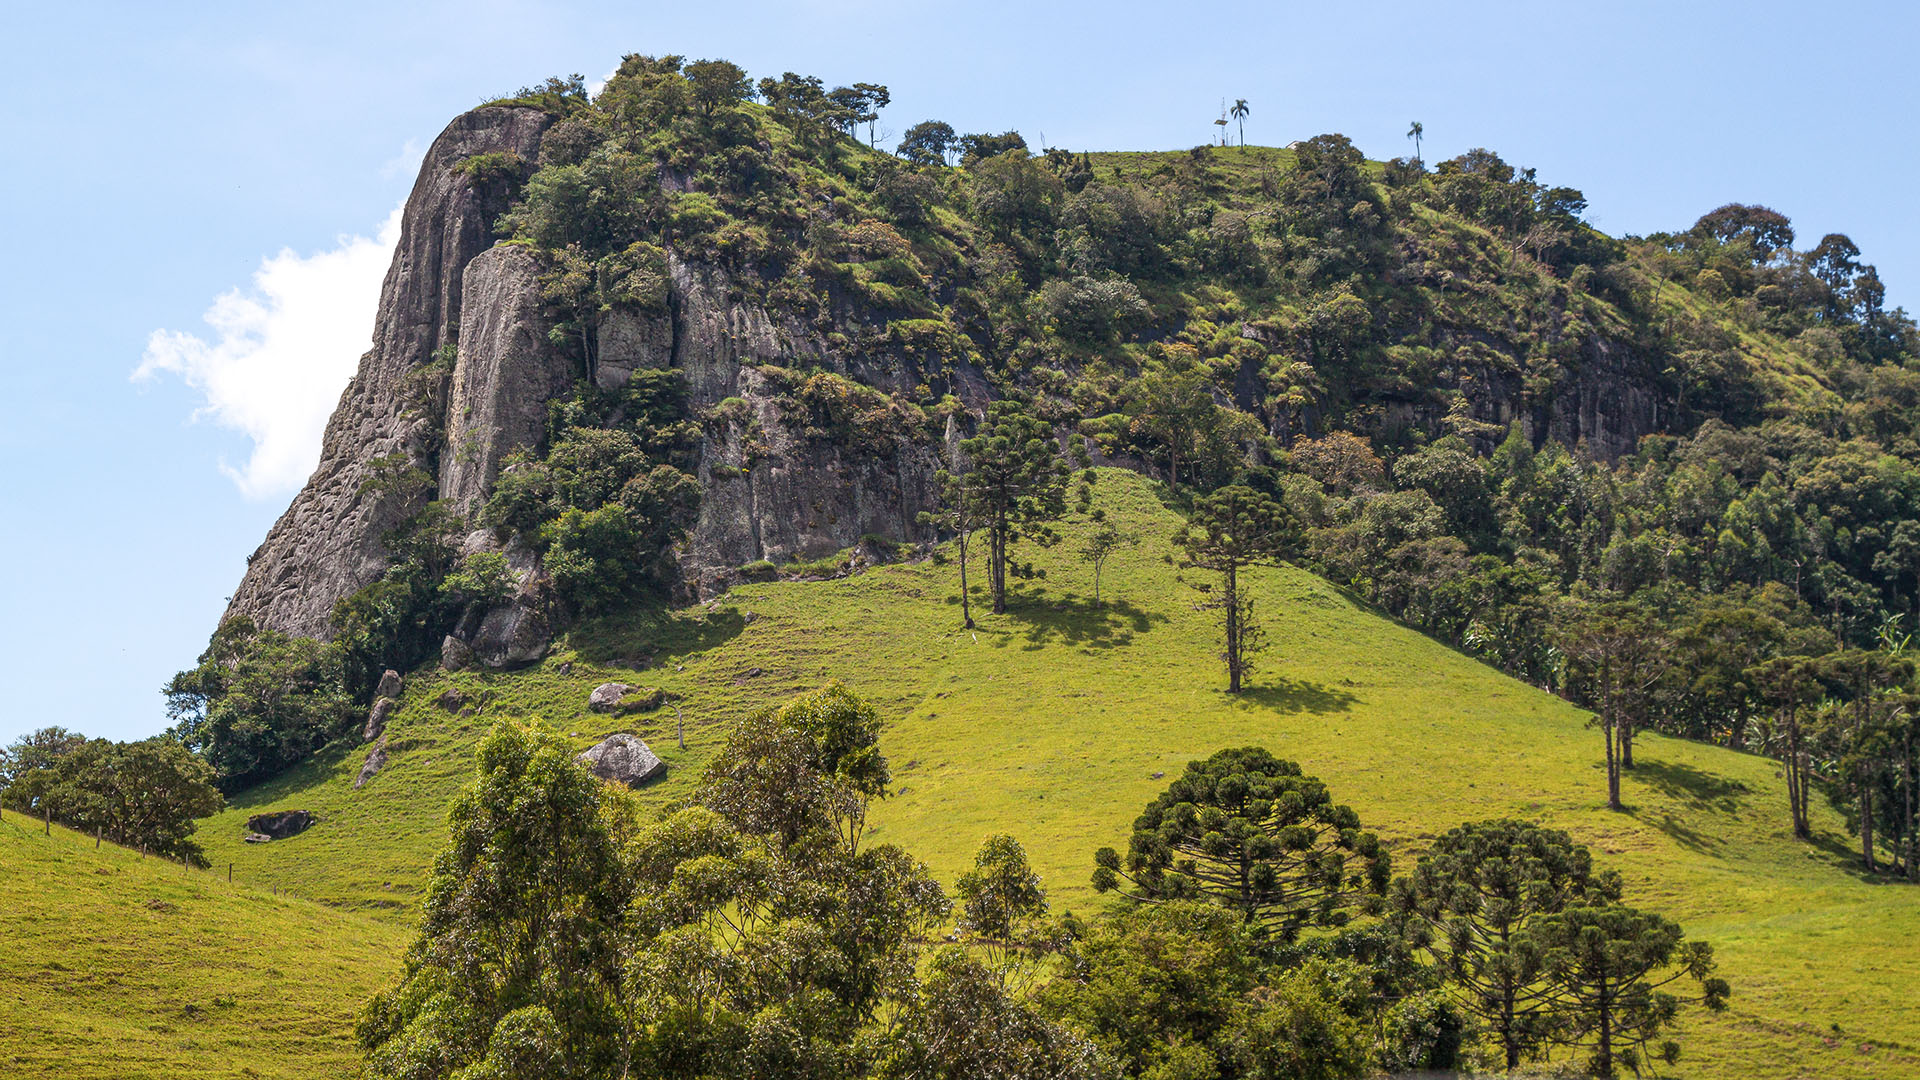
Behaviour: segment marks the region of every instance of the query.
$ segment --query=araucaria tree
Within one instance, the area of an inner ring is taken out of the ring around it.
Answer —
[[[1387,888],[1391,860],[1373,833],[1363,831],[1354,810],[1334,803],[1324,783],[1260,747],[1221,750],[1204,761],[1196,761],[1138,817],[1125,859],[1110,847],[1097,851],[1093,886],[1101,892],[1117,890],[1137,902],[1158,903],[1186,899],[1209,899],[1240,912],[1244,919],[1272,936],[1291,941],[1303,928],[1344,926],[1356,910],[1375,910]]]
[[[1276,564],[1293,552],[1298,529],[1292,515],[1274,498],[1244,485],[1231,485],[1197,500],[1190,520],[1173,538],[1183,552],[1186,566],[1220,573],[1221,591],[1208,606],[1221,610],[1225,637],[1223,656],[1227,667],[1230,694],[1240,692],[1251,658],[1259,643],[1252,601],[1241,572],[1251,566]]]
[[[1590,1075],[1612,1079],[1622,1065],[1638,1074],[1651,1053],[1670,1063],[1678,1058],[1678,1043],[1660,1038],[1675,1024],[1680,1006],[1691,1000],[1716,1011],[1723,1009],[1730,992],[1727,982],[1714,976],[1715,962],[1710,944],[1685,941],[1681,927],[1663,917],[1617,904],[1573,906],[1528,924],[1519,948],[1535,955],[1543,973],[1563,998],[1554,1035],[1556,1041],[1590,1049]],[[1698,990],[1685,999],[1670,990],[1689,986]]]
[[[1066,513],[1065,494],[1070,468],[1049,425],[1019,402],[1005,399],[992,402],[976,435],[960,443],[967,465],[951,492],[951,504],[963,505],[975,527],[987,531],[990,587],[993,614],[1003,614],[1006,609],[1006,576],[1010,566],[1019,574],[1026,569],[1008,559],[1009,548],[1023,538],[1047,545],[1058,539],[1048,525]]]
[[[1811,840],[1812,834],[1808,811],[1808,795],[1812,773],[1805,721],[1819,700],[1821,687],[1817,678],[1817,662],[1804,657],[1778,657],[1746,670],[1746,677],[1757,689],[1758,699],[1771,709],[1775,720],[1774,737],[1779,744],[1773,750],[1783,763],[1794,833],[1797,839]]]
[[[1621,773],[1633,765],[1632,742],[1636,730],[1651,717],[1654,693],[1670,667],[1671,656],[1658,627],[1643,610],[1629,603],[1613,603],[1574,612],[1565,622],[1560,637],[1560,648],[1566,659],[1565,679],[1568,696],[1595,709],[1594,724],[1601,729],[1605,743],[1609,809],[1621,811]]]
[[[1545,979],[1540,953],[1518,945],[1517,939],[1531,917],[1559,912],[1572,904],[1618,900],[1621,886],[1617,873],[1595,871],[1587,848],[1573,843],[1565,833],[1510,819],[1465,824],[1441,837],[1409,876],[1395,880],[1391,896],[1393,912],[1406,923],[1409,940],[1432,956],[1440,973],[1460,990],[1459,1001],[1497,1045],[1508,1071],[1544,1049],[1553,1033],[1559,990]]]

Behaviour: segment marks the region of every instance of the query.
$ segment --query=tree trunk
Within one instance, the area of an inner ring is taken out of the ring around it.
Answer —
[[[1236,567],[1229,563],[1225,571],[1225,582],[1224,597],[1226,616],[1226,657],[1229,675],[1229,692],[1237,694],[1241,691],[1242,665]]]
[[[970,612],[969,588],[967,572],[969,530],[962,530],[958,535],[960,582],[964,629],[975,629],[975,623]]]
[[[1878,868],[1874,855],[1873,794],[1865,767],[1860,768],[1860,795],[1859,799],[1860,835],[1864,865],[1869,872],[1877,872]]]
[[[1005,524],[1000,524],[992,528],[990,536],[990,586],[992,597],[992,612],[997,615],[1005,613],[1005,555],[1006,545]]]
[[[1611,1079],[1614,1075],[1612,1049],[1612,1025],[1611,1002],[1608,998],[1606,981],[1603,977],[1600,983],[1599,1008],[1600,1040],[1595,1062],[1595,1075]]]
[[[1632,722],[1629,718],[1623,717],[1620,722],[1620,741],[1621,745],[1620,762],[1621,769],[1630,769],[1634,768],[1633,753],[1633,743],[1634,727]]]
[[[1609,809],[1615,811],[1623,810],[1620,794],[1620,758],[1618,744],[1617,722],[1612,715],[1612,704],[1608,702],[1603,704],[1608,711],[1602,718],[1603,733],[1605,737],[1607,758],[1608,804]]]

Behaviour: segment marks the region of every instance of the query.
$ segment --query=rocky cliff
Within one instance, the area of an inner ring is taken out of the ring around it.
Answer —
[[[549,117],[533,109],[481,108],[454,121],[429,150],[406,208],[399,247],[383,288],[374,341],[329,423],[319,466],[253,557],[227,612],[286,633],[325,637],[333,603],[379,577],[388,563],[379,537],[430,498],[445,499],[472,521],[510,454],[541,443],[550,399],[570,390],[582,372],[549,338],[552,323],[541,297],[536,257],[524,246],[493,243],[492,222],[505,208],[504,196],[479,186],[457,167],[475,154],[512,153],[533,161]],[[860,360],[830,346],[818,328],[745,300],[724,271],[671,258],[667,313],[651,316],[620,308],[600,316],[595,377],[603,388],[616,388],[640,368],[676,367],[683,375],[689,411],[698,415],[730,397],[745,404],[733,419],[708,425],[697,465],[705,500],[679,565],[691,589],[748,562],[817,556],[850,547],[866,533],[908,539],[924,535],[916,516],[932,504],[939,439],[856,449],[809,435],[788,415],[761,364],[828,369],[882,390],[906,390],[924,376],[891,357]],[[462,626],[484,661],[513,662],[536,655],[543,630],[528,623],[529,596]],[[434,490],[401,496],[369,485],[377,461],[398,454],[434,474]],[[975,407],[985,403],[985,383],[975,374],[959,387]],[[523,589],[536,572],[529,562],[514,558]],[[450,377],[433,364],[453,345]]]
[[[461,322],[465,271],[474,259],[493,245],[492,222],[505,208],[506,191],[490,190],[455,171],[460,162],[482,153],[511,153],[532,160],[551,118],[537,109],[481,108],[459,117],[431,144],[404,211],[400,241],[382,289],[372,344],[329,421],[318,467],[254,554],[225,614],[250,616],[258,625],[296,635],[325,636],[333,603],[379,577],[388,563],[378,537],[414,510],[421,496],[405,497],[367,487],[374,461],[397,453],[424,463],[434,454],[438,419],[415,407],[408,376],[432,363],[435,352],[454,339]]]

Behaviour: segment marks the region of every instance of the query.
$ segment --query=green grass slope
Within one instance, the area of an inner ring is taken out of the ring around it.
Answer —
[[[0,1076],[87,1079],[267,1077],[303,1080],[359,1074],[351,1027],[365,999],[390,978],[408,933],[398,924],[226,882],[224,871],[194,871],[109,845],[96,851],[91,839],[57,827],[47,837],[37,823],[10,812],[0,824]]]
[[[243,797],[202,829],[216,863],[235,862],[241,880],[409,921],[443,832],[444,806],[469,773],[473,742],[500,718],[534,718],[586,745],[612,730],[636,730],[669,762],[670,775],[645,796],[663,807],[688,797],[732,718],[837,677],[882,707],[896,793],[877,810],[875,837],[904,845],[950,882],[986,834],[1008,831],[1023,841],[1061,909],[1101,905],[1087,886],[1094,848],[1124,844],[1131,820],[1186,762],[1228,745],[1262,744],[1325,778],[1408,867],[1429,838],[1466,820],[1516,814],[1568,830],[1628,878],[1630,901],[1665,912],[1716,947],[1736,993],[1730,1013],[1690,1024],[1682,1076],[1736,1078],[1920,1076],[1920,1018],[1906,1007],[1907,989],[1920,979],[1920,894],[1852,874],[1841,821],[1819,806],[1817,844],[1792,842],[1781,781],[1771,760],[1684,741],[1645,737],[1624,790],[1629,813],[1606,812],[1599,737],[1575,709],[1361,607],[1324,581],[1291,568],[1257,574],[1258,601],[1271,641],[1250,693],[1225,695],[1213,619],[1176,575],[1167,538],[1179,520],[1137,475],[1103,469],[1096,504],[1142,541],[1115,556],[1106,573],[1104,607],[1091,603],[1091,574],[1074,553],[1088,525],[1071,523],[1060,546],[1037,554],[1046,580],[1021,583],[1011,613],[960,630],[955,566],[930,562],[882,568],[852,578],[742,586],[717,605],[584,627],[538,667],[507,674],[418,672],[391,727],[390,766],[361,790],[352,789],[365,749],[338,749]],[[677,746],[674,708],[618,720],[586,712],[588,691],[611,678],[677,693],[687,746]],[[246,814],[297,806],[322,817],[302,836],[258,847],[239,843]],[[451,688],[465,699],[452,710],[436,702]]]

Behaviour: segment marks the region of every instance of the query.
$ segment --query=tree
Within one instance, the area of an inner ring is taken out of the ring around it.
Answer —
[[[890,777],[887,762],[878,750],[879,712],[837,681],[822,689],[752,715],[733,728],[722,751],[706,769],[700,800],[746,833],[771,836],[780,850],[788,850],[816,832],[834,835],[850,852],[858,849],[868,802],[885,796]]]
[[[1815,670],[1833,699],[1833,707],[1822,711],[1821,742],[1838,784],[1836,791],[1852,799],[1851,812],[1857,826],[1863,865],[1870,872],[1878,871],[1875,832],[1882,808],[1878,803],[1892,763],[1891,743],[1899,720],[1910,708],[1909,695],[1898,692],[1914,678],[1914,662],[1906,657],[1867,649],[1845,649],[1821,657]]]
[[[918,522],[955,535],[958,558],[960,593],[964,629],[973,630],[976,625],[971,613],[970,586],[968,576],[971,535],[977,524],[972,492],[965,480],[965,459],[963,454],[955,453],[949,468],[936,471],[935,480],[940,496],[935,510],[920,512]]]
[[[357,1029],[371,1077],[417,1079],[478,1075],[598,1076],[615,1073],[617,1016],[612,999],[620,977],[614,938],[630,893],[604,813],[607,789],[574,760],[571,746],[552,734],[502,723],[480,745],[473,781],[459,794],[448,815],[450,840],[436,860],[419,937],[408,952],[400,986],[374,997]],[[509,1058],[531,1059],[540,1067],[532,1072],[486,1071],[476,1066]]]
[[[1267,934],[1289,941],[1306,928],[1344,926],[1355,909],[1372,910],[1386,891],[1391,860],[1374,835],[1361,829],[1357,815],[1347,806],[1334,804],[1324,783],[1259,747],[1222,750],[1203,761],[1194,761],[1137,819],[1125,861],[1111,848],[1099,849],[1093,883],[1098,892],[1119,890],[1132,901],[1151,904],[1183,899],[1208,899],[1232,909]]]
[[[340,651],[309,638],[290,637],[276,631],[258,629],[243,615],[222,622],[195,668],[176,674],[163,689],[174,736],[215,768],[221,790],[230,793],[270,777],[301,760],[333,738],[351,731],[355,718],[351,700],[344,690]]]
[[[1249,995],[1250,1005],[1223,1036],[1227,1058],[1235,1067],[1235,1075],[1250,1080],[1357,1080],[1369,1072],[1371,1046],[1364,1026],[1342,1009],[1337,990],[1324,965],[1310,965],[1284,976],[1272,986],[1258,988]]]
[[[1225,641],[1222,655],[1228,669],[1228,693],[1239,693],[1250,664],[1250,654],[1258,648],[1258,630],[1250,593],[1241,580],[1241,572],[1252,565],[1274,565],[1289,555],[1296,545],[1297,524],[1284,506],[1269,496],[1244,485],[1232,485],[1197,500],[1191,518],[1172,539],[1184,554],[1184,566],[1212,571],[1221,574],[1221,592],[1211,605],[1222,613]]]
[[[1191,346],[1176,345],[1167,349],[1163,360],[1143,370],[1132,386],[1130,431],[1157,444],[1169,455],[1169,485],[1177,491],[1180,484],[1180,468],[1183,458],[1192,458],[1207,432],[1221,421],[1221,411],[1213,396],[1213,375]]]
[[[1082,1036],[1039,1015],[1031,1004],[1010,993],[995,971],[960,949],[951,947],[937,951],[928,963],[927,975],[905,1011],[891,1052],[878,1071],[886,1080],[1097,1080],[1108,1075],[1095,1048]]]
[[[973,133],[962,135],[956,140],[956,147],[961,155],[961,164],[967,167],[1015,150],[1025,151],[1028,147],[1025,140],[1017,131],[1008,131],[999,134]]]
[[[1779,657],[1747,669],[1747,677],[1755,687],[1759,700],[1772,710],[1775,721],[1776,752],[1783,762],[1794,835],[1804,841],[1812,838],[1808,809],[1808,792],[1812,775],[1803,723],[1808,710],[1819,700],[1821,690],[1816,663],[1805,657]]]
[[[1183,1064],[1215,1065],[1214,1043],[1232,1021],[1245,995],[1257,985],[1260,968],[1249,926],[1232,911],[1202,901],[1176,900],[1158,904],[1128,907],[1089,924],[1068,918],[1071,942],[1063,975],[1042,986],[1035,997],[1044,1013],[1083,1032],[1129,1076],[1212,1076],[1206,1068],[1178,1069]]]
[[[856,82],[853,89],[861,96],[861,117],[869,126],[869,147],[877,146],[876,126],[879,112],[890,104],[890,94],[888,88],[884,85]]]
[[[1048,909],[1047,897],[1020,844],[1011,835],[997,834],[984,840],[976,853],[973,867],[961,875],[955,886],[962,907],[958,927],[967,942],[985,949],[995,970],[1004,971],[1019,958],[1032,954],[1043,944],[1036,926]]]
[[[1246,99],[1236,99],[1230,111],[1231,116],[1238,122],[1239,135],[1241,145],[1245,147],[1244,126],[1244,120],[1250,113],[1250,108]]]
[[[1730,991],[1727,982],[1713,975],[1715,964],[1710,944],[1685,941],[1681,927],[1663,917],[1617,904],[1578,904],[1531,921],[1522,932],[1520,948],[1537,955],[1542,972],[1561,996],[1554,1036],[1558,1042],[1591,1048],[1590,1071],[1594,1076],[1612,1079],[1623,1065],[1637,1073],[1652,1051],[1669,1064],[1678,1058],[1679,1044],[1669,1039],[1653,1045],[1676,1024],[1681,1004],[1699,1003],[1714,1011],[1723,1010]],[[1698,996],[1683,998],[1664,989],[1684,981],[1698,986]]]
[[[969,469],[959,476],[958,502],[965,502],[969,518],[988,533],[989,579],[993,614],[1006,613],[1006,576],[1010,565],[1019,574],[1026,569],[1009,561],[1009,547],[1025,538],[1047,546],[1058,538],[1047,525],[1065,513],[1065,491],[1069,470],[1049,425],[1012,399],[993,401],[976,435],[959,444]]]
[[[927,120],[909,127],[895,150],[899,156],[916,165],[925,166],[945,165],[948,161],[948,155],[957,142],[957,137],[951,125],[938,120]]]
[[[1632,768],[1632,739],[1635,731],[1649,715],[1655,689],[1665,675],[1672,657],[1659,629],[1644,611],[1632,604],[1616,602],[1576,609],[1563,620],[1558,642],[1566,660],[1566,693],[1590,704],[1596,713],[1593,723],[1601,729],[1605,743],[1609,809],[1621,811],[1620,786],[1622,769]]]
[[[190,838],[197,828],[195,819],[218,812],[225,800],[213,785],[214,769],[177,742],[159,737],[129,744],[100,739],[89,740],[59,757],[52,767],[48,795],[56,806],[52,816],[68,825],[115,842],[173,858],[185,858],[200,866],[208,865],[198,844]]]
[[[1095,598],[1096,605],[1101,604],[1101,577],[1104,566],[1113,553],[1123,547],[1138,545],[1138,537],[1122,532],[1109,523],[1102,522],[1081,546],[1079,555],[1092,566],[1094,572]]]
[[[691,83],[693,99],[704,117],[711,118],[716,112],[732,108],[749,99],[754,94],[754,85],[744,70],[729,61],[721,60],[702,60],[687,64],[683,71]]]
[[[1416,149],[1415,158],[1416,163],[1422,161],[1421,150],[1421,144],[1424,132],[1423,124],[1418,121],[1412,121],[1406,137],[1415,142]]]
[[[1544,981],[1540,955],[1517,946],[1517,937],[1532,917],[1560,912],[1571,904],[1618,900],[1621,885],[1617,874],[1595,871],[1588,850],[1563,833],[1512,819],[1465,824],[1442,836],[1409,876],[1394,881],[1391,903],[1396,914],[1410,921],[1410,936],[1432,957],[1448,981],[1459,987],[1466,1010],[1498,1041],[1509,1073],[1548,1042],[1555,999],[1554,987]]]

